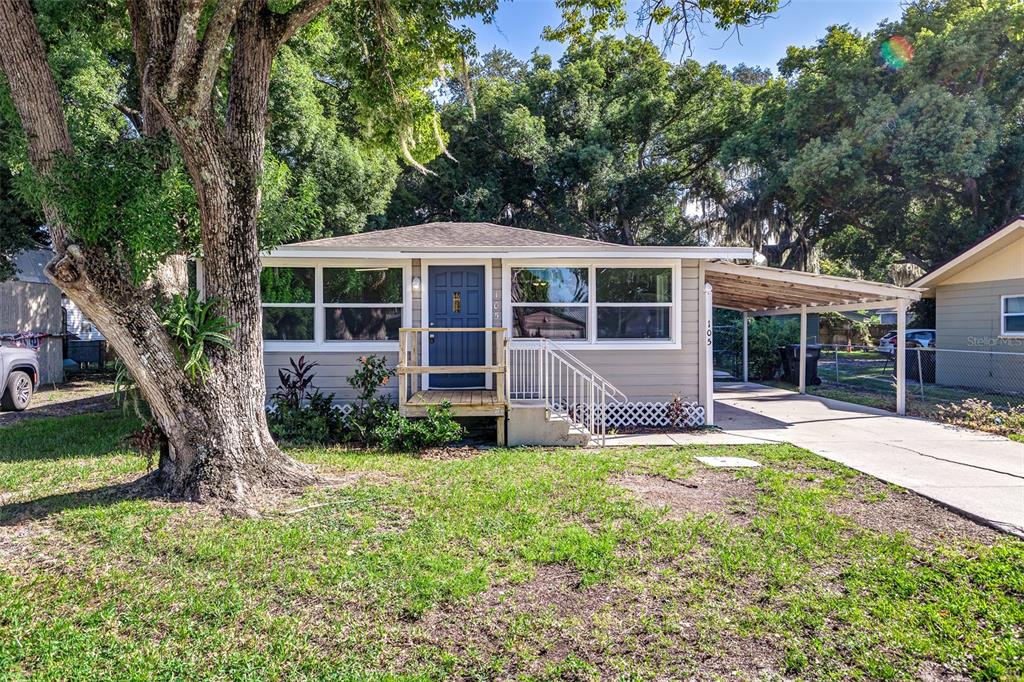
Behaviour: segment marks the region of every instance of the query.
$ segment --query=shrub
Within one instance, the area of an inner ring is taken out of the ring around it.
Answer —
[[[393,408],[387,411],[382,422],[374,430],[374,438],[384,448],[391,451],[408,452],[447,444],[461,439],[466,431],[452,418],[449,403],[443,403],[439,406],[427,408],[427,417],[420,419],[406,419]]]
[[[994,407],[990,401],[971,398],[962,402],[938,406],[938,416],[941,421],[959,426],[981,430],[1008,436],[1018,434],[1024,434],[1024,406],[1013,406],[1005,409]]]
[[[316,363],[307,363],[303,355],[296,360],[289,358],[290,368],[279,369],[280,387],[271,397],[271,407],[268,411],[268,427],[276,440],[297,444],[321,444],[340,441],[344,434],[344,420],[341,412],[333,404],[334,394],[325,395],[312,385]]]
[[[371,355],[359,357],[360,366],[346,381],[356,391],[358,400],[348,418],[346,424],[352,435],[357,439],[368,444],[375,442],[375,431],[394,410],[389,399],[384,397],[378,397],[377,393],[380,388],[387,385],[396,372],[388,367],[385,357]]]
[[[778,351],[779,347],[799,342],[799,322],[791,319],[781,319],[776,316],[751,320],[748,335],[748,359],[750,376],[755,379],[773,379],[781,366],[781,359]]]

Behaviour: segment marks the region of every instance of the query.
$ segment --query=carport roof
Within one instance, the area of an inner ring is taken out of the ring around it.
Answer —
[[[767,315],[776,314],[797,313],[806,305],[808,312],[821,312],[827,310],[851,310],[890,307],[898,300],[915,301],[921,298],[921,290],[857,279],[824,275],[760,266],[739,264],[721,261],[710,261],[705,264],[705,281],[712,286],[713,306],[747,312]]]

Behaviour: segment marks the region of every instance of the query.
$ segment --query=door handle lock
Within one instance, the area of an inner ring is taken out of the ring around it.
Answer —
[[[435,339],[435,334],[433,333],[429,333],[428,335],[429,343],[434,343]]]

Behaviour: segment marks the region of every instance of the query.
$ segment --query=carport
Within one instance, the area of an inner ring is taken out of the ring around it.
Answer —
[[[854,311],[896,308],[897,314],[896,391],[898,415],[906,414],[906,312],[910,303],[921,298],[922,290],[863,280],[712,260],[703,266],[704,298],[701,306],[702,326],[706,331],[706,348],[703,404],[712,406],[707,422],[714,423],[713,409],[712,308],[716,307],[742,312],[742,352],[743,382],[749,381],[748,342],[748,324],[752,317],[787,315],[800,315],[799,393],[806,393],[807,315],[811,313]]]

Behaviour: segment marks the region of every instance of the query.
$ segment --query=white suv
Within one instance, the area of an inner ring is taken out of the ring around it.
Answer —
[[[39,382],[39,369],[37,353],[32,349],[20,347],[6,347],[0,344],[0,408],[6,410],[21,411],[27,408],[29,404],[34,391]]]

